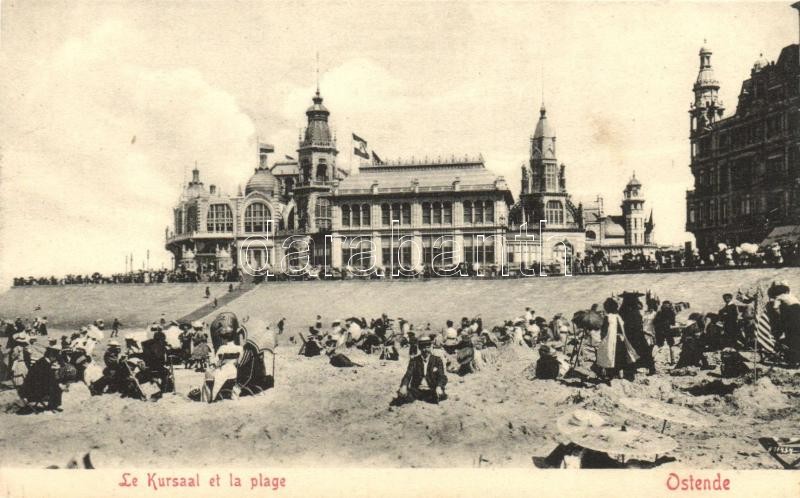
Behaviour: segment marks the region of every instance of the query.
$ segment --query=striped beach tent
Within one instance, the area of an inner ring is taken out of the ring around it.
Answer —
[[[767,306],[768,300],[759,287],[756,299],[755,308],[756,323],[755,330],[756,339],[758,348],[771,354],[776,354],[776,342],[772,332],[772,328],[769,315],[767,311]]]

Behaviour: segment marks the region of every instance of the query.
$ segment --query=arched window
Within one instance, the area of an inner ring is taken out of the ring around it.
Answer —
[[[367,226],[371,226],[371,220],[370,205],[366,204],[361,204],[361,219],[362,225]]]
[[[266,204],[258,202],[249,205],[245,210],[244,223],[246,233],[267,232],[269,229],[269,221],[271,218],[271,214]]]
[[[330,201],[325,198],[317,198],[315,206],[315,215],[317,227],[323,229],[331,229],[331,210]]]
[[[545,215],[546,221],[548,225],[560,225],[564,223],[564,219],[563,208],[561,202],[556,200],[552,200],[547,202],[545,211]]]
[[[477,201],[474,205],[475,210],[474,215],[474,222],[477,223],[483,223],[484,216],[483,207],[483,202],[481,201]]]
[[[296,228],[296,211],[293,207],[288,216],[287,229],[292,230]]]
[[[446,224],[452,224],[452,203],[450,202],[444,202],[443,205],[443,223]]]
[[[381,221],[383,226],[390,226],[391,222],[391,210],[389,204],[381,204]]]
[[[484,214],[484,222],[489,223],[494,223],[494,203],[491,201],[485,201]]]
[[[586,233],[586,240],[594,241],[597,237],[595,232],[591,230],[588,230]]]
[[[411,225],[411,203],[403,203],[402,206],[401,220],[401,224],[406,225]]]
[[[175,234],[177,235],[183,233],[183,211],[180,209],[175,209]]]
[[[327,180],[328,169],[327,165],[324,160],[321,159],[317,166],[317,170],[316,179],[318,181],[323,182]]]
[[[230,207],[226,204],[214,204],[209,206],[207,217],[207,232],[233,232],[233,216]]]
[[[422,203],[422,220],[423,224],[431,224],[431,204],[427,202],[423,202],[425,203]]]
[[[471,201],[465,201],[463,204],[463,210],[464,214],[463,219],[464,223],[473,223],[473,210]]]
[[[352,226],[357,227],[361,226],[361,212],[359,206],[360,205],[354,205],[349,209],[351,209],[352,217]]]
[[[566,269],[571,269],[573,257],[573,247],[566,241],[556,243],[553,247],[552,257],[555,264],[558,264],[562,272]],[[566,268],[564,265],[566,257]]]
[[[433,223],[436,224],[441,224],[442,222],[442,205],[440,202],[437,202],[433,203]]]
[[[341,209],[342,217],[342,226],[350,226],[350,206],[345,204],[346,205],[342,205]]]

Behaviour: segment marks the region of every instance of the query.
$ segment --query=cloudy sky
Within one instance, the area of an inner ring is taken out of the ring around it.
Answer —
[[[662,243],[680,243],[690,236],[684,232],[685,191],[692,183],[688,168],[688,109],[701,43],[707,38],[724,102],[733,113],[740,86],[761,51],[771,60],[798,38],[797,17],[787,2],[751,3],[616,3],[339,2],[331,3],[215,2],[3,2],[0,17],[0,286],[14,276],[123,271],[125,254],[133,253],[139,267],[149,249],[153,266],[169,265],[169,254],[163,249],[164,233],[183,181],[197,161],[203,180],[231,193],[246,182],[256,164],[256,137],[275,144],[278,157],[294,154],[315,84],[315,57],[319,53],[322,92],[340,142],[342,164],[347,165],[350,133],[357,132],[384,158],[482,154],[488,167],[509,180],[515,195],[543,95],[558,137],[558,158],[567,165],[567,185],[575,200],[586,202],[602,194],[607,208],[618,209],[622,188],[635,169],[657,218],[656,239]]]

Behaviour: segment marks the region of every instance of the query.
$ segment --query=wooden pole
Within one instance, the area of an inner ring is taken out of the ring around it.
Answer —
[[[759,297],[757,294],[754,305],[755,317],[754,343],[753,360],[753,364],[754,378],[757,382],[758,378],[757,362],[758,350],[758,326],[759,304]],[[759,292],[760,294],[760,287]]]

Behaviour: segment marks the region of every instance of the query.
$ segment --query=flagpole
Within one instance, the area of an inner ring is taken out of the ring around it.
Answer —
[[[753,356],[753,360],[754,380],[757,381],[758,379],[757,363],[758,349],[758,325],[759,307],[761,290],[759,286],[759,291],[756,296],[755,303],[755,319],[754,342],[755,342]]]

